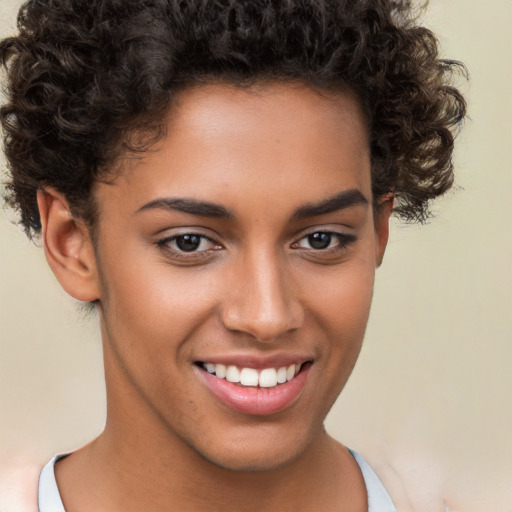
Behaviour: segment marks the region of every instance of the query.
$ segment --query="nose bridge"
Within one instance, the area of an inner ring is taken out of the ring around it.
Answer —
[[[260,341],[272,341],[281,335],[300,327],[303,317],[302,309],[294,290],[286,263],[275,248],[264,248],[260,246],[249,252],[242,259],[234,277],[234,283],[230,283],[229,298],[226,302],[223,313],[223,323],[229,330],[244,332],[249,334]]]

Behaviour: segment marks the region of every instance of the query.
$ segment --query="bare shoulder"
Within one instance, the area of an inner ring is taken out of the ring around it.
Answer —
[[[37,512],[37,491],[39,474],[44,463],[38,460],[32,459],[26,459],[22,460],[9,460],[0,462],[0,511]]]
[[[444,470],[441,463],[429,454],[417,449],[413,450],[397,449],[396,446],[394,451],[386,457],[382,456],[368,457],[368,461],[379,477],[392,498],[397,509],[401,512],[420,512],[436,510],[445,510],[447,503],[446,497],[443,493],[444,488],[443,481]]]

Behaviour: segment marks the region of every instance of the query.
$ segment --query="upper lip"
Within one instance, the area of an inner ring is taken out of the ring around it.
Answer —
[[[222,364],[226,366],[236,366],[240,368],[251,368],[255,369],[276,368],[284,367],[293,364],[302,364],[308,361],[313,361],[313,356],[303,354],[281,353],[268,356],[261,356],[246,354],[214,355],[198,359],[196,362],[218,364]]]

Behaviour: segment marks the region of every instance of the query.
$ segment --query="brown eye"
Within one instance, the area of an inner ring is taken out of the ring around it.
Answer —
[[[201,234],[193,233],[184,233],[165,238],[157,243],[158,246],[165,250],[170,251],[178,255],[182,255],[183,257],[188,253],[191,257],[196,256],[203,255],[213,250],[221,249],[221,246],[206,236]]]
[[[175,238],[175,243],[177,248],[182,251],[187,252],[192,252],[196,250],[200,247],[202,237],[194,234],[187,234],[185,235],[181,235]]]
[[[305,236],[297,242],[297,247],[302,249],[319,250],[323,250],[343,245],[340,239],[341,235],[335,234],[337,233],[318,231]]]
[[[309,245],[314,249],[319,250],[328,248],[330,245],[333,237],[330,233],[318,232],[312,234],[307,237]]]
[[[356,241],[356,237],[351,234],[326,231],[318,231],[306,235],[291,246],[298,249],[305,249],[311,251],[323,251],[327,252],[327,250],[333,251],[342,250],[352,243]]]

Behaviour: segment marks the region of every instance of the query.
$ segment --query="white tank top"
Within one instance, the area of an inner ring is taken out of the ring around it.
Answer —
[[[354,452],[350,451],[359,465],[366,485],[368,500],[368,512],[397,512],[395,507],[388,493],[375,473],[372,469],[361,456]],[[40,474],[39,480],[38,499],[39,512],[65,512],[55,478],[54,467],[55,463],[67,455],[58,455],[45,465]]]

